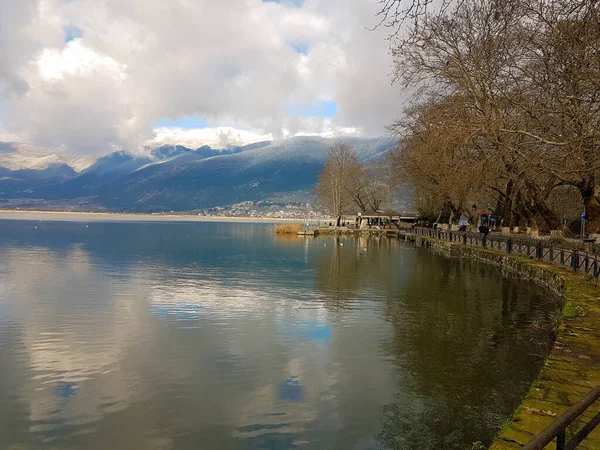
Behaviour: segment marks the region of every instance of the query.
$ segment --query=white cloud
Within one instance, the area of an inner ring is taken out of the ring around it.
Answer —
[[[197,129],[187,129],[172,127],[164,127],[154,129],[156,137],[145,144],[149,146],[167,144],[174,145],[181,144],[193,148],[208,145],[216,149],[221,149],[234,146],[239,146],[273,139],[273,135],[269,134],[259,134],[230,127],[221,127]]]
[[[216,139],[211,133],[177,129],[153,131],[152,125],[161,119],[196,115],[210,122],[253,131],[241,141],[254,136],[279,138],[286,135],[354,132],[370,135],[382,134],[385,126],[399,114],[402,100],[399,88],[390,86],[391,61],[384,29],[372,33],[365,28],[374,24],[378,0],[306,0],[301,8],[259,0],[171,0],[167,2],[160,0],[0,0],[0,102],[8,99],[10,107],[1,127],[35,145],[56,148],[75,154],[93,154],[119,148],[136,151],[150,140],[195,139],[207,133],[207,139]],[[332,119],[296,117],[286,111],[286,105],[315,103],[333,99],[338,103],[337,113]],[[81,29],[81,37],[66,43],[64,31],[68,26]],[[307,46],[307,55],[297,53],[292,44]]]
[[[144,147],[152,147],[162,145],[182,145],[192,148],[197,148],[203,145],[208,145],[215,149],[222,149],[265,141],[296,136],[310,136],[335,137],[359,135],[361,131],[353,127],[342,127],[334,128],[330,119],[316,121],[320,126],[318,127],[306,118],[303,122],[309,125],[301,129],[296,127],[292,130],[284,127],[279,135],[273,135],[272,133],[264,134],[228,127],[212,127],[188,129],[175,127],[160,127],[154,129],[155,137],[145,142]]]
[[[120,66],[115,60],[108,56],[101,55],[84,46],[81,39],[76,39],[66,44],[65,48],[61,50],[53,49],[47,49],[43,51],[37,61],[40,76],[47,80],[59,80],[68,75],[80,73],[84,74],[98,70],[107,73],[112,73],[117,78],[124,79],[125,75],[125,68]]]

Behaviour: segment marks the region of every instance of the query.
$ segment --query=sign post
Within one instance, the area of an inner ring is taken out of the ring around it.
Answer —
[[[586,215],[585,211],[580,214],[581,228],[581,238],[583,239],[585,236],[585,225]]]

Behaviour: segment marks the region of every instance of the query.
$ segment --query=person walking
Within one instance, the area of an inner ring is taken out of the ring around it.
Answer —
[[[488,226],[485,224],[481,224],[479,227],[479,231],[485,236],[483,237],[487,237],[488,234],[490,230]]]

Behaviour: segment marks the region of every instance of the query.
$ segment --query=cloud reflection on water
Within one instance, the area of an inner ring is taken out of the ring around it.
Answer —
[[[44,442],[66,448],[196,448],[199,443],[210,448],[325,448],[372,449],[377,432],[389,448],[406,448],[416,441],[398,439],[398,430],[416,431],[434,443],[455,431],[424,420],[419,428],[411,419],[444,410],[452,423],[463,414],[456,406],[463,400],[446,396],[445,378],[440,375],[461,353],[472,372],[461,369],[452,382],[460,386],[463,371],[473,390],[469,401],[474,410],[490,415],[505,405],[499,400],[494,411],[477,409],[477,371],[488,365],[486,344],[496,341],[504,356],[511,343],[522,343],[532,335],[517,328],[545,312],[528,290],[503,289],[513,285],[499,277],[438,260],[392,240],[335,238],[275,240],[268,227],[243,224],[97,224],[86,230],[78,224],[46,224],[39,229],[17,229],[0,222],[0,257],[4,263],[0,270],[0,420],[11,432],[0,436],[0,447],[15,443],[35,447]],[[501,369],[509,371],[515,362],[503,357]],[[493,389],[502,384],[489,375],[486,381]],[[444,346],[444,336],[463,347]],[[532,360],[523,355],[523,365]]]

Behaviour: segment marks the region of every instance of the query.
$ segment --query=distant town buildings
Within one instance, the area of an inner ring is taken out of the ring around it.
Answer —
[[[244,201],[227,206],[222,206],[201,210],[197,215],[209,217],[213,216],[230,217],[270,218],[309,219],[317,219],[326,216],[323,212],[313,209],[310,203],[277,203],[270,201],[260,201],[256,202],[250,201]]]

